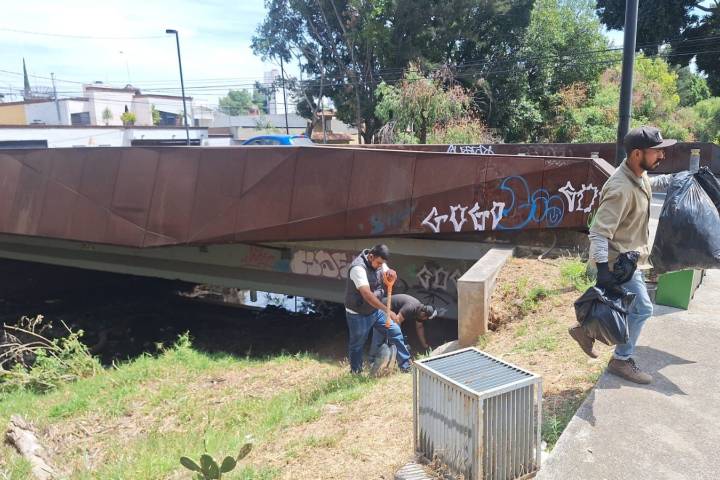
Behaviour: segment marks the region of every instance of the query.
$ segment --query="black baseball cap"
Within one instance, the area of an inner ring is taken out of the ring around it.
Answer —
[[[625,149],[628,154],[634,149],[660,149],[672,146],[678,142],[674,139],[663,139],[663,138],[658,128],[647,126],[641,126],[630,130],[624,138],[623,142]]]

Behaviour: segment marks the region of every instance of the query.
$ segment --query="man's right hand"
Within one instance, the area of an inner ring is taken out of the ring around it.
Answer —
[[[603,263],[597,263],[597,273],[596,286],[605,289],[612,288],[616,287],[616,283],[614,278],[609,269],[609,266],[607,262]]]
[[[398,317],[398,316],[395,312],[389,311],[389,316],[392,321],[399,324]]]

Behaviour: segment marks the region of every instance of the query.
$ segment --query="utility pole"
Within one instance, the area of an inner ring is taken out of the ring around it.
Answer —
[[[631,115],[634,65],[636,40],[638,9],[638,0],[626,0],[624,32],[623,55],[620,98],[619,107],[619,122],[618,127],[615,165],[618,166],[626,154],[623,144],[623,139],[629,130]]]
[[[287,104],[285,86],[284,69],[282,55],[280,58],[281,72],[281,76],[283,96],[284,108],[285,118],[285,122],[286,134],[289,134],[288,117],[287,108]]]
[[[180,74],[181,85],[181,89],[183,105],[184,122],[185,126],[186,134],[186,143],[189,147],[190,144],[189,129],[187,112],[184,85],[182,66],[181,60],[179,40],[179,36],[177,30],[171,29],[166,29],[166,34],[174,34],[176,38],[177,51]]]
[[[325,121],[324,108],[324,103],[322,95],[321,94],[320,101],[321,113],[321,117],[323,133],[323,144],[327,144],[326,129]]]
[[[60,110],[59,103],[57,95],[55,80],[54,73],[51,72],[51,78],[53,90],[53,95],[57,113],[57,117],[58,125],[62,125]]]
[[[119,51],[119,54],[123,55],[123,57],[125,60],[126,65],[127,83],[130,84],[131,84],[131,80],[129,70],[129,64],[128,60],[127,55],[123,50]]]

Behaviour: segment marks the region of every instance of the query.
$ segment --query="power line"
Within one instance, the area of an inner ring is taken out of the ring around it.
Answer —
[[[141,36],[100,36],[86,35],[64,34],[41,32],[32,31],[9,28],[0,27],[0,31],[5,31],[9,32],[33,35],[55,37],[66,38],[81,39],[104,40],[143,40],[148,39],[167,38],[163,35]]]

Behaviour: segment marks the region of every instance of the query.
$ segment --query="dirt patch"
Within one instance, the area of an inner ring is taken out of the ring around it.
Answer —
[[[325,405],[322,416],[317,420],[285,430],[277,442],[251,454],[247,461],[255,464],[274,466],[282,472],[278,478],[298,480],[331,480],[367,478],[378,479],[392,479],[396,470],[412,459],[412,400],[412,376],[399,373],[380,381],[361,399],[346,405]]]
[[[567,333],[567,328],[576,323],[573,303],[582,294],[561,277],[561,268],[565,263],[576,259],[557,259],[540,261],[533,259],[513,258],[500,273],[491,304],[493,330],[481,339],[479,346],[484,351],[543,376],[544,414],[550,423],[557,416],[566,417],[574,411],[594,385],[610,357],[612,348],[596,343],[596,349],[601,357],[594,360],[587,357]],[[560,432],[564,425],[559,425]]]

